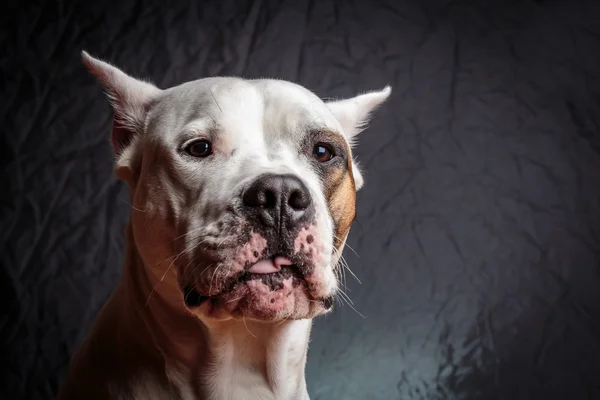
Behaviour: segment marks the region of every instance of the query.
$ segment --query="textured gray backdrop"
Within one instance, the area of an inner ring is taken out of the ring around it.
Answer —
[[[175,2],[122,0],[112,2],[22,1],[7,7],[0,19],[0,70],[3,184],[1,211],[0,323],[2,350],[2,399],[51,399],[65,373],[69,357],[120,276],[123,248],[122,229],[128,215],[126,187],[113,178],[109,143],[111,111],[101,91],[78,61],[83,48],[163,87],[214,74],[283,78],[301,83],[322,96],[346,96],[391,84],[395,91],[361,138],[358,156],[366,170],[366,186],[359,194],[358,219],[350,238],[346,258],[362,285],[349,275],[346,289],[357,311],[346,305],[316,323],[306,370],[312,399],[440,399],[572,400],[600,398],[600,23],[600,3],[589,1],[237,1]]]

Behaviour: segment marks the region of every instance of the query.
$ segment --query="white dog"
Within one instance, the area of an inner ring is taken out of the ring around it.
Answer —
[[[131,219],[126,229],[127,249],[122,279],[101,312],[88,337],[75,354],[59,399],[308,399],[304,372],[312,318],[330,311],[338,286],[340,254],[355,216],[356,191],[364,181],[352,157],[350,144],[367,122],[371,112],[390,96],[390,87],[343,100],[324,102],[302,86],[280,80],[247,80],[225,77],[198,79],[163,91],[83,52],[83,62],[104,87],[114,108],[113,141],[116,157],[116,175],[130,185]]]

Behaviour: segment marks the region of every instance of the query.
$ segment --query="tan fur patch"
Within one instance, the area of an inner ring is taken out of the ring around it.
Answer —
[[[350,150],[347,144],[343,143],[349,156],[347,164],[345,169],[338,168],[325,175],[325,194],[329,211],[334,223],[334,246],[336,250],[340,250],[345,238],[348,233],[356,215],[356,193],[355,184],[352,172],[352,160],[350,156]]]

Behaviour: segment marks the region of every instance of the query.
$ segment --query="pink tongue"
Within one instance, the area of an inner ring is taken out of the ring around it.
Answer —
[[[276,272],[280,271],[282,266],[292,265],[293,263],[288,259],[284,257],[279,256],[274,259],[268,259],[262,260],[253,265],[249,270],[250,273],[261,274],[267,274]]]

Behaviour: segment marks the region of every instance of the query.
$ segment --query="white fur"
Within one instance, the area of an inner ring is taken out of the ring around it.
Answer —
[[[382,90],[365,93],[349,99],[328,102],[327,106],[339,122],[343,132],[351,147],[356,146],[356,139],[359,133],[365,130],[371,115],[379,106],[385,102],[391,93],[391,87],[387,86]],[[356,188],[358,190],[363,186],[364,182],[359,164],[355,160],[353,164],[353,171]]]
[[[136,335],[148,336],[149,350],[164,358],[164,370],[152,370],[147,364],[132,365],[137,378],[129,382],[130,395],[120,390],[121,398],[167,398],[193,399],[199,387],[203,387],[210,399],[308,399],[304,377],[304,368],[311,324],[310,318],[270,323],[210,317],[199,312],[193,316],[185,310],[177,283],[194,259],[193,255],[200,246],[214,245],[225,248],[235,243],[235,234],[222,226],[239,227],[239,223],[229,211],[245,187],[256,177],[267,172],[296,175],[308,188],[316,208],[320,286],[317,290],[323,296],[334,295],[338,284],[334,271],[333,230],[334,223],[327,207],[321,178],[304,146],[312,131],[325,129],[342,134],[350,145],[365,126],[372,111],[389,97],[391,89],[368,93],[349,99],[325,103],[310,91],[296,84],[279,80],[245,80],[238,78],[206,78],[163,90],[129,76],[118,69],[83,52],[85,64],[106,89],[115,111],[115,117],[133,138],[117,154],[116,171],[130,183],[133,210],[128,235],[128,254],[122,283],[110,299],[88,340],[110,339],[112,323],[124,332],[137,329]],[[188,142],[204,137],[212,142],[214,155],[206,159],[193,159],[182,152]],[[78,371],[72,371],[64,397],[87,390],[76,385]],[[81,346],[77,362],[93,371],[93,367],[86,364],[94,347]],[[154,381],[164,373],[169,383],[178,389],[176,395]],[[354,162],[353,172],[357,190],[363,185],[362,177]],[[126,347],[98,356],[109,359],[120,352],[135,351]],[[216,268],[211,278],[221,279],[229,271]],[[131,311],[144,322],[130,327]],[[149,295],[148,301],[142,306],[136,302]],[[237,248],[231,249],[233,261]]]

